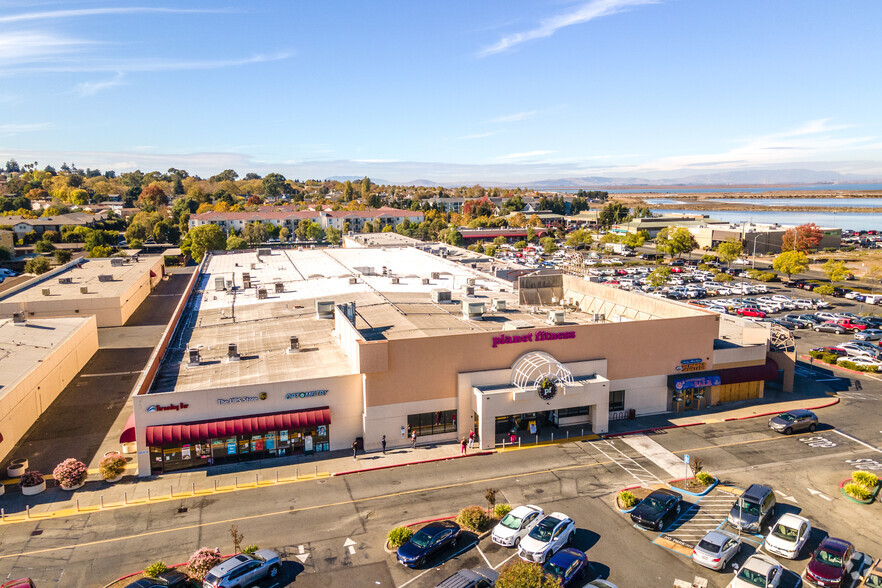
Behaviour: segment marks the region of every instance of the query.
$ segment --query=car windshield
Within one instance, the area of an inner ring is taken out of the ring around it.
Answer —
[[[763,574],[744,567],[740,571],[736,577],[754,586],[765,587],[766,585],[766,576]]]
[[[520,528],[521,522],[523,520],[508,513],[502,520],[500,524],[507,528],[516,530]]]
[[[797,419],[796,418],[795,416],[789,413],[783,413],[779,415],[778,414],[778,418],[788,422],[792,422]]]
[[[754,503],[746,501],[741,499],[738,504],[742,513],[754,516],[759,516],[760,512],[760,508],[759,504]]]
[[[648,497],[643,501],[643,505],[647,508],[654,511],[659,510],[663,508],[663,504],[659,499]]]
[[[562,567],[553,561],[549,561],[544,565],[543,570],[547,573],[552,574],[559,577],[564,577],[566,570]]]
[[[816,558],[820,563],[834,567],[842,568],[843,562],[841,555],[835,554],[825,550],[821,549],[818,553]]]
[[[529,533],[529,537],[542,542],[548,542],[552,535],[555,527],[558,522],[556,519],[545,519]]]
[[[432,538],[433,537],[422,531],[416,532],[411,539],[411,542],[415,544],[417,547],[424,548],[431,542]]]
[[[697,547],[701,550],[710,553],[718,554],[721,549],[721,546],[706,540],[701,540]]]
[[[219,578],[215,575],[209,572],[204,576],[204,580],[208,583],[212,584],[212,585],[216,584],[219,580]]]
[[[777,537],[791,542],[796,540],[798,533],[797,529],[788,527],[782,524],[777,524],[773,531],[773,535]]]
[[[873,573],[866,577],[865,584],[866,586],[872,588],[882,588],[882,575]]]

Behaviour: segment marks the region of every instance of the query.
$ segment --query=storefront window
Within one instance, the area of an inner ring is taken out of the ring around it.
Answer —
[[[612,412],[625,410],[625,390],[612,390],[609,394],[609,411]]]
[[[440,411],[410,415],[407,418],[409,435],[415,430],[419,437],[453,432],[457,432],[456,417],[456,410],[450,410],[448,411]]]
[[[557,417],[560,418],[589,415],[590,413],[590,406],[582,406],[578,407],[559,409],[557,412]]]

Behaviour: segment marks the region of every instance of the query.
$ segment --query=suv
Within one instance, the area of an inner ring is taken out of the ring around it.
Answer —
[[[281,563],[279,555],[274,551],[266,549],[261,549],[252,554],[238,554],[211,569],[205,576],[203,582],[203,588],[231,588],[243,586],[251,586],[257,581],[265,577],[274,578],[278,575]]]
[[[191,585],[189,581],[189,577],[185,574],[178,571],[173,570],[160,573],[154,578],[141,578],[132,583],[127,585],[126,588],[189,588]]]
[[[488,568],[476,568],[472,570],[463,569],[458,571],[441,582],[434,588],[489,588],[493,587],[498,577],[498,572]]]
[[[774,492],[767,486],[759,484],[752,484],[734,503],[727,517],[729,524],[738,529],[757,534],[762,533],[762,526],[767,519],[775,513],[776,501]]]
[[[845,318],[837,320],[837,324],[838,324],[847,330],[849,330],[856,333],[856,332],[865,330],[868,326],[864,323],[855,321],[855,320]]]

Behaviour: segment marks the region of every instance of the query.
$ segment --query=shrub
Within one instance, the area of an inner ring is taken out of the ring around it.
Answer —
[[[510,504],[506,503],[499,503],[494,506],[493,511],[495,517],[501,519],[510,512],[513,508]]]
[[[462,509],[457,517],[456,521],[460,526],[475,532],[479,532],[483,530],[485,526],[489,523],[489,517],[481,506],[470,506]]]
[[[504,567],[501,571],[495,584],[495,588],[559,588],[560,582],[555,578],[545,574],[540,564],[517,560]]]
[[[829,284],[822,284],[815,288],[814,292],[820,295],[832,295],[834,291],[834,287]]]
[[[40,253],[48,253],[54,251],[55,247],[53,243],[49,241],[42,240],[35,243],[35,252]]]
[[[864,471],[857,471],[852,473],[852,480],[856,483],[860,484],[870,489],[874,488],[879,482],[878,477],[874,474]]]
[[[408,541],[413,536],[414,532],[410,527],[396,527],[391,529],[387,537],[389,543],[391,547],[396,549]]]
[[[259,546],[255,544],[251,544],[246,546],[242,549],[242,553],[247,554],[252,554],[259,550]]]
[[[70,488],[82,484],[86,479],[88,474],[87,467],[84,463],[73,458],[68,458],[59,464],[53,471],[53,476],[60,486],[66,488]]]
[[[201,581],[210,570],[221,562],[221,556],[218,549],[200,548],[188,559],[187,567],[189,575]]]
[[[50,267],[50,261],[46,258],[41,256],[30,259],[26,262],[24,268],[24,272],[39,275],[49,271]]]
[[[145,568],[144,573],[148,578],[156,578],[160,574],[170,570],[163,561],[158,561]]]
[[[711,485],[714,481],[714,477],[710,474],[706,472],[700,472],[695,475],[695,479],[699,482],[706,486]]]
[[[843,488],[848,495],[859,500],[869,500],[872,496],[872,491],[860,484],[854,482],[850,482],[843,487]]]
[[[632,492],[624,490],[619,493],[618,498],[620,505],[626,508],[630,508],[636,505],[638,501]]]
[[[42,475],[39,471],[33,470],[28,470],[22,475],[20,479],[20,483],[21,487],[33,487],[38,486],[43,483],[44,479]]]
[[[721,272],[714,275],[714,281],[724,283],[730,282],[734,280],[733,276],[727,273]]]
[[[824,363],[831,364],[835,365],[837,362],[840,356],[834,353],[821,352],[821,359]]]
[[[117,453],[104,457],[99,464],[99,470],[103,478],[107,480],[115,478],[124,472],[127,463],[126,459]]]
[[[717,260],[717,257],[714,255],[706,254],[702,256],[700,261],[705,264],[709,262],[713,262]]]

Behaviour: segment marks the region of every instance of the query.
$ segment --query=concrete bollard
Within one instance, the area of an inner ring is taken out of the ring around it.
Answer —
[[[216,478],[214,481],[214,491],[217,492],[218,486],[218,481]]]
[[[77,498],[76,503],[76,512],[80,512],[79,498],[78,500]]]
[[[237,488],[239,487],[238,482],[238,476],[236,476],[235,479],[235,488]]]
[[[505,450],[505,440],[503,437],[502,448],[503,453]]]
[[[151,493],[150,488],[147,488],[147,502],[150,502],[151,500]]]
[[[124,505],[128,505],[127,494],[127,492],[124,492]]]
[[[196,495],[195,488],[195,482],[191,482],[191,492],[194,497]]]
[[[31,518],[29,505],[26,505],[26,518],[29,519]]]
[[[258,486],[259,486],[259,473],[255,473],[255,485]]]
[[[537,446],[539,442],[538,439],[538,434],[536,434],[535,439],[535,443]]]
[[[296,482],[299,478],[299,468],[295,468],[295,480]]]
[[[569,432],[567,429],[566,434],[566,439],[568,442],[569,438]]]
[[[169,495],[170,499],[174,497],[173,492],[173,487],[174,486],[170,485],[170,493]]]
[[[317,465],[315,465],[314,468],[314,478],[317,478]]]
[[[518,437],[518,446],[520,450],[521,447],[521,439],[522,438]]]
[[[99,507],[102,511],[104,508],[104,500],[103,495],[99,495]]]
[[[0,509],[0,521],[5,522],[5,509],[1,508]]]
[[[275,475],[275,483],[278,484],[279,482],[279,472],[280,471],[276,470]]]
[[[551,436],[551,442],[553,445],[554,439],[554,434],[552,431]]]

